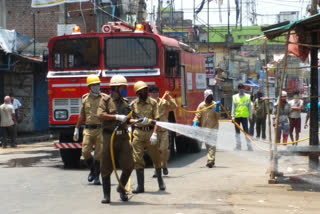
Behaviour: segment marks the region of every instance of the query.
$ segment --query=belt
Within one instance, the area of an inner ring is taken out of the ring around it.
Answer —
[[[100,125],[85,125],[85,128],[88,129],[97,129],[103,127]]]
[[[138,127],[136,126],[135,128],[145,131],[149,131],[153,130],[154,127],[152,126]]]
[[[121,130],[117,130],[115,134],[116,135],[122,135],[128,133],[128,130],[123,130],[125,129]],[[113,130],[110,130],[104,129],[104,132],[106,132],[110,134],[114,133],[113,132]]]

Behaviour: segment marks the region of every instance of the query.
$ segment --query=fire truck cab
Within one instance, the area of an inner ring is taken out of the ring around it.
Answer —
[[[134,83],[141,80],[150,85],[156,84],[160,89],[160,97],[168,90],[175,99],[179,106],[193,111],[203,99],[203,91],[206,87],[205,63],[204,57],[196,54],[194,50],[187,45],[176,40],[158,34],[157,29],[148,23],[138,24],[134,27],[121,22],[113,22],[102,26],[103,33],[94,33],[81,34],[79,30],[78,34],[60,36],[52,38],[48,44],[49,52],[48,65],[49,123],[51,131],[59,132],[59,143],[54,144],[56,148],[60,149],[61,156],[65,166],[71,166],[80,163],[82,135],[77,143],[72,140],[74,128],[80,112],[81,98],[84,94],[89,92],[86,83],[86,77],[91,74],[99,75],[101,82],[101,91],[110,95],[109,81],[114,74],[120,74],[126,77],[128,81],[128,96],[129,102],[135,98],[133,87]],[[199,152],[202,144],[183,136],[178,136],[171,131],[169,135],[171,153],[178,152]],[[168,113],[168,121],[191,125],[194,115],[178,109]]]

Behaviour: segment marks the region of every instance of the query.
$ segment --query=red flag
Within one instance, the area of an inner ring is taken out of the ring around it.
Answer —
[[[291,53],[297,57],[299,57],[300,58],[302,62],[306,62],[305,61],[308,57],[310,49],[308,47],[304,46],[300,46],[297,44],[294,43],[299,43],[299,37],[295,34],[291,34],[289,39],[288,52]],[[295,44],[290,44],[293,43]]]

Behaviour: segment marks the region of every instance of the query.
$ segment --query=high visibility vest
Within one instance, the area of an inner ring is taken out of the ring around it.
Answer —
[[[240,98],[239,94],[235,94],[237,95],[233,95],[233,102],[235,105],[235,111],[234,109],[235,118],[249,118],[249,111],[250,99],[250,95],[246,94],[244,94],[240,100]]]

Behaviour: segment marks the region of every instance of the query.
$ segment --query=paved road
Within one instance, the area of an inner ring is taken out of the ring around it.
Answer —
[[[86,169],[64,169],[58,153],[52,146],[52,142],[46,142],[22,146],[16,149],[0,150],[0,169],[1,213],[21,213],[25,214],[44,213],[122,213],[171,213],[175,214],[202,213],[319,213],[320,188],[317,184],[317,179],[312,180],[313,185],[309,185],[297,183],[291,183],[285,178],[281,184],[268,185],[268,153],[257,149],[253,152],[244,151],[235,153],[232,149],[234,140],[233,126],[229,123],[221,123],[217,156],[216,167],[211,169],[205,168],[206,156],[205,150],[196,154],[179,155],[171,160],[169,164],[169,176],[164,178],[168,189],[164,192],[159,192],[156,180],[151,177],[154,169],[146,168],[145,183],[146,193],[137,195],[130,195],[130,201],[126,203],[121,202],[115,190],[117,184],[114,174],[112,178],[112,189],[111,196],[112,202],[109,206],[101,204],[102,194],[102,187],[88,184],[86,180],[88,172]],[[287,175],[304,173],[307,169],[307,157],[287,157],[280,160],[280,169]],[[132,180],[132,188],[136,186],[135,171]]]

